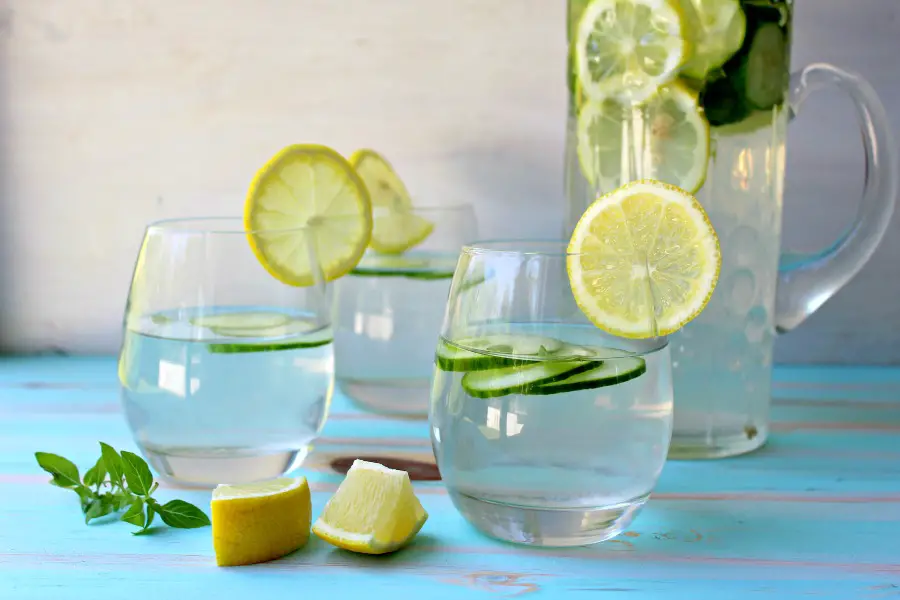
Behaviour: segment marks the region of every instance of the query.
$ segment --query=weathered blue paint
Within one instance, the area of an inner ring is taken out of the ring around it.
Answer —
[[[668,462],[653,499],[630,530],[616,540],[589,548],[545,550],[503,544],[478,535],[456,514],[440,482],[419,482],[415,486],[431,517],[413,547],[388,557],[366,557],[338,551],[314,539],[307,548],[281,560],[252,567],[222,569],[214,566],[209,530],[159,531],[156,535],[134,538],[122,524],[83,525],[72,493],[51,487],[32,459],[34,450],[59,451],[86,468],[96,457],[100,438],[122,448],[135,448],[119,412],[115,362],[110,358],[0,359],[0,600],[114,599],[163,594],[170,598],[244,598],[278,594],[291,597],[393,599],[403,594],[433,599],[493,597],[667,599],[819,598],[846,599],[900,598],[900,373],[900,368],[777,368],[773,388],[773,432],[770,443],[757,453],[728,461]],[[314,511],[319,511],[342,477],[328,466],[335,456],[375,454],[432,462],[425,421],[394,421],[359,412],[344,398],[336,398],[324,434],[302,471],[312,482]],[[205,506],[209,492],[162,487],[157,494],[163,500],[176,495]]]

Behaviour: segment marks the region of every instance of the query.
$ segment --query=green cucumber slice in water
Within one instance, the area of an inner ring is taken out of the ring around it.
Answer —
[[[786,84],[786,62],[787,46],[784,32],[778,24],[769,22],[761,24],[754,34],[744,63],[741,68],[744,81],[745,95],[749,104],[758,109],[764,110],[780,104],[783,100]]]
[[[440,340],[436,353],[436,363],[443,371],[475,371],[522,364],[533,356],[535,360],[542,357],[559,352],[565,346],[560,340],[543,336],[498,334],[481,337],[460,339],[450,343],[443,339]]]
[[[537,386],[546,385],[595,368],[600,365],[600,361],[542,361],[531,364],[468,372],[462,378],[461,385],[468,395],[478,398],[490,398],[514,394],[529,394]]]
[[[333,343],[333,335],[330,327],[326,327],[311,333],[308,327],[302,333],[309,332],[309,335],[299,337],[295,336],[280,340],[265,340],[258,342],[218,342],[209,344],[208,348],[211,353],[222,354],[279,351],[314,348],[327,345]]]
[[[248,312],[221,313],[201,316],[190,319],[191,324],[198,327],[237,329],[264,329],[287,324],[291,319],[287,314],[271,311]]]
[[[595,368],[568,376],[564,379],[538,385],[528,390],[529,395],[547,395],[593,389],[618,384],[637,378],[646,372],[646,365],[643,359],[636,357],[627,357],[607,360]]]
[[[216,343],[208,345],[210,353],[223,354],[279,351],[314,348],[330,344],[333,340],[330,338],[315,339],[300,341],[280,343],[249,344],[231,343]]]
[[[217,335],[224,337],[251,338],[269,338],[290,336],[294,336],[313,331],[321,326],[310,320],[294,319],[281,324],[269,327],[252,328],[242,327],[237,328],[218,326],[207,326],[211,331]]]

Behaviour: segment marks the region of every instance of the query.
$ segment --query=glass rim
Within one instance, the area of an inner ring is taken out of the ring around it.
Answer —
[[[278,229],[270,229],[262,230],[245,228],[243,216],[200,216],[198,217],[179,217],[160,219],[151,222],[146,225],[147,234],[156,232],[170,234],[201,235],[245,235],[262,234],[269,235],[293,232],[307,232],[313,228],[308,225]],[[214,223],[226,224],[231,223],[235,226],[222,225],[218,226],[213,226]],[[201,226],[200,223],[207,223],[209,226]]]
[[[495,255],[518,256],[541,256],[553,258],[560,258],[582,256],[587,253],[581,252],[568,252],[569,241],[561,238],[489,238],[468,243],[462,246],[461,252],[468,255]]]

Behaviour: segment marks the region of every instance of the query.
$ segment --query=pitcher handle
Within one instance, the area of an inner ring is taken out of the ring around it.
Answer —
[[[782,255],[776,299],[775,330],[780,333],[792,330],[816,310],[859,271],[871,257],[888,228],[895,203],[898,185],[898,158],[885,110],[872,86],[860,76],[840,69],[830,64],[819,63],[810,65],[791,75],[789,104],[792,115],[796,115],[811,92],[834,86],[847,93],[854,102],[858,123],[861,131],[865,157],[864,189],[855,220],[850,229],[833,244],[820,253],[797,260],[788,260]]]

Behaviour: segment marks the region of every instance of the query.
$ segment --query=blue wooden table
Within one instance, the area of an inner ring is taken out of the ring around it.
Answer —
[[[581,597],[644,599],[834,598],[851,599],[900,598],[900,369],[856,368],[779,368],[774,386],[774,433],[767,447],[751,455],[730,460],[668,463],[652,500],[625,534],[613,541],[586,548],[540,550],[494,542],[473,531],[454,510],[439,481],[418,481],[415,488],[431,517],[414,545],[394,555],[370,557],[339,551],[312,537],[308,547],[281,560],[255,566],[225,569],[214,566],[210,529],[180,530],[161,529],[152,536],[132,536],[124,523],[84,525],[74,493],[47,485],[48,475],[38,469],[32,452],[42,450],[66,455],[84,470],[96,459],[99,439],[125,449],[135,449],[120,412],[114,359],[108,358],[0,359],[0,600],[161,597],[179,599],[274,597],[307,598],[397,598],[401,594],[424,598]],[[376,456],[434,464],[424,422],[387,420],[359,412],[338,396],[323,436],[302,472],[311,480],[315,517],[342,477],[331,467],[341,456]],[[156,494],[162,501],[179,496],[208,510],[209,493],[163,487]]]

